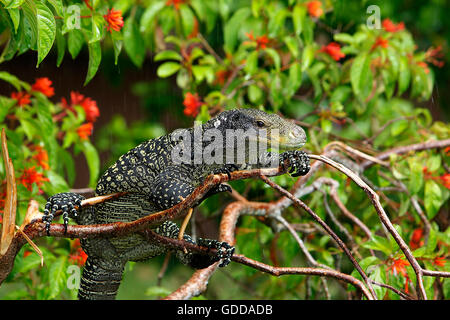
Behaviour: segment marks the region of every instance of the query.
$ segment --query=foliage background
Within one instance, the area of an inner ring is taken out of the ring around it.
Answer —
[[[31,191],[21,189],[22,211],[31,197],[45,204],[45,196],[70,188],[86,188],[96,174],[88,164],[98,159],[92,145],[99,151],[100,173],[122,154],[142,141],[192,124],[193,118],[184,115],[186,93],[197,93],[202,105],[198,119],[205,120],[216,106],[227,107],[246,105],[263,106],[269,111],[278,111],[291,118],[301,119],[312,127],[306,128],[310,141],[306,147],[315,154],[336,137],[363,140],[361,133],[371,137],[385,122],[398,117],[414,117],[414,123],[405,119],[397,122],[377,138],[372,146],[376,151],[433,138],[449,138],[449,49],[450,31],[446,17],[450,4],[445,1],[321,1],[325,13],[316,18],[307,12],[306,1],[141,1],[92,1],[96,18],[81,19],[85,41],[80,48],[74,47],[74,36],[68,30],[65,47],[61,50],[62,19],[55,19],[55,46],[45,55],[42,48],[35,53],[32,42],[15,48],[10,31],[15,22],[4,8],[17,6],[20,12],[34,1],[5,1],[1,5],[1,40],[4,48],[0,69],[30,84],[40,77],[51,78],[56,93],[54,97],[34,96],[30,106],[46,105],[52,116],[61,110],[60,100],[75,90],[96,101],[100,111],[90,142],[77,138],[74,134],[86,115],[81,109],[65,126],[55,126],[51,130],[56,142],[44,141],[44,147],[57,143],[74,157],[71,165],[62,165],[68,157],[50,155],[50,168],[65,181],[55,187],[53,181],[43,184],[44,194],[40,195],[37,186]],[[429,151],[400,160],[389,175],[404,182],[411,193],[418,196],[433,225],[432,241],[422,251],[423,263],[431,268],[436,257],[446,257],[448,250],[448,189],[422,170],[426,165],[434,178],[447,174],[448,155]],[[66,266],[73,263],[67,257],[76,253],[72,241],[59,239],[40,239],[37,244],[44,250],[46,265],[40,269],[37,254],[19,255],[13,272],[0,289],[2,299],[75,298],[75,291],[65,288]],[[319,279],[312,279],[308,290],[305,277],[275,278],[257,273],[244,266],[232,265],[214,275],[203,297],[210,299],[265,298],[270,299],[325,298]],[[241,219],[238,231],[238,250],[251,257],[270,263],[274,262],[272,244],[279,244],[276,253],[280,265],[306,265],[295,242],[285,231],[276,236],[271,229],[250,217]],[[172,259],[160,286],[156,279],[164,258],[159,257],[144,263],[130,263],[119,291],[118,299],[153,298],[171,292],[193,272]],[[372,267],[371,277],[404,290],[408,279],[415,283],[409,266],[405,268],[409,275],[393,274],[392,263],[401,259],[393,244],[381,236],[368,242],[348,222],[347,226],[362,247],[363,258],[369,249],[377,250],[377,256],[360,263],[366,268]],[[320,174],[340,180],[339,196],[378,235],[381,226],[361,191],[347,186],[340,175],[324,171]],[[381,45],[372,49],[378,34],[360,27],[367,19],[366,7],[375,3],[381,8],[381,18],[404,23],[408,32],[380,32],[381,37],[390,41],[387,49]],[[197,210],[197,230],[201,236],[215,238],[220,210],[232,199],[224,194],[213,198]],[[307,239],[308,247],[318,261],[350,273],[353,267],[333,249],[328,238],[318,235]],[[401,205],[399,210],[390,209],[408,242],[421,224],[413,212],[407,195],[389,193],[390,199]],[[249,199],[272,200],[277,196],[257,182],[245,181],[232,184],[239,192],[248,191]],[[442,46],[444,65],[439,68],[429,64],[429,73],[415,63],[425,61],[424,51],[431,47]],[[107,32],[104,16],[110,8],[121,9],[126,24],[119,31]],[[17,151],[22,138],[38,143],[44,139],[39,131],[18,130],[24,123],[10,125],[6,119],[2,125],[17,133]],[[56,16],[62,16],[58,5],[80,4],[84,16],[93,11],[82,1],[48,1],[42,3]],[[369,58],[380,58],[385,64],[373,73],[379,80],[375,95],[370,92],[372,80],[364,77],[370,64]],[[332,41],[339,42],[346,57],[338,62],[321,50]],[[304,200],[324,218],[321,196],[317,191]],[[331,298],[346,298],[345,289],[329,280]],[[223,61],[218,61],[203,45],[195,33],[197,29]],[[377,169],[372,168],[365,174],[378,185],[385,186],[390,182],[378,178]],[[426,184],[440,195],[432,204],[425,202]],[[244,59],[247,65],[227,87],[226,81]],[[65,146],[57,137],[58,131],[74,136],[72,144]],[[307,220],[291,209],[286,215],[293,223],[303,223]],[[12,156],[18,171],[25,162],[27,152]],[[15,87],[1,83],[0,94],[9,98]],[[426,285],[430,297],[436,296],[434,279],[429,279]],[[300,25],[284,16],[284,11],[299,15]],[[289,187],[294,180],[281,176],[276,182]],[[363,72],[352,71],[351,67],[358,56]],[[24,117],[36,118],[39,114],[23,107]],[[441,290],[448,299],[450,287],[447,279]],[[161,54],[165,49],[181,54],[182,68],[177,62],[181,59],[172,53]],[[192,59],[193,47],[203,48],[196,59]],[[410,79],[400,80],[406,70],[410,71]],[[385,297],[386,289],[376,289],[380,297]],[[413,60],[403,59],[408,51],[414,56]],[[408,81],[400,94],[401,81]],[[355,39],[358,32],[363,40],[357,43]],[[395,295],[388,293],[386,298],[397,299]],[[66,175],[74,167],[75,176]],[[449,269],[445,263],[441,270]]]

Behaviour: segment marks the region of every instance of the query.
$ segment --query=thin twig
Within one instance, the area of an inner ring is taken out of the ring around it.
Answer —
[[[260,179],[285,196],[291,199],[293,203],[308,212],[314,220],[320,224],[322,228],[326,230],[326,231],[339,246],[344,252],[348,257],[363,279],[367,285],[372,294],[375,299],[376,297],[375,293],[371,285],[369,279],[349,250],[345,244],[334,232],[322,219],[303,202],[281,187],[261,174]]]

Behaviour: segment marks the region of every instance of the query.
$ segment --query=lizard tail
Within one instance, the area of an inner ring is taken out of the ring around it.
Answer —
[[[114,300],[116,296],[122,277],[124,266],[123,264],[117,265],[110,265],[112,264],[99,259],[95,259],[88,257],[83,272],[78,293],[78,299],[83,300]]]

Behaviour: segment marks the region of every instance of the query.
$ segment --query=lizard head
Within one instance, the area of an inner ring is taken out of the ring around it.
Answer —
[[[295,149],[302,147],[306,142],[306,134],[304,130],[291,121],[286,120],[276,114],[269,114],[263,111],[256,109],[235,109],[222,112],[214,118],[208,121],[208,125],[223,131],[228,129],[235,130],[243,130],[247,132],[251,131],[256,133],[255,138],[259,140],[265,139],[269,144],[276,143],[282,148]]]

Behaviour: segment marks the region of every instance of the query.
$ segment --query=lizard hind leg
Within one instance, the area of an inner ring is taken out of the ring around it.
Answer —
[[[111,261],[98,258],[88,257],[83,271],[78,294],[78,298],[81,300],[114,300],[121,282],[125,263],[121,262],[111,262]]]

